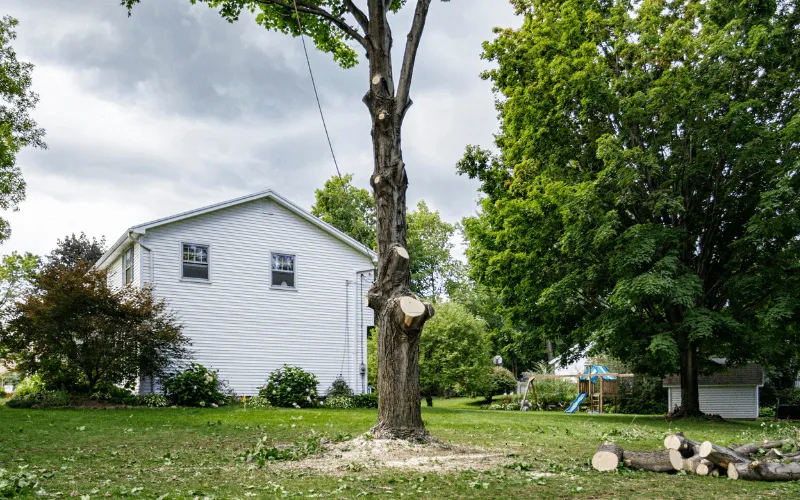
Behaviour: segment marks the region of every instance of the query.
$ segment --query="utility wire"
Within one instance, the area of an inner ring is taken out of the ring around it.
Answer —
[[[326,137],[336,170],[343,188],[344,190],[344,183],[333,148],[332,143],[325,120],[318,93],[307,49],[304,35],[296,0],[293,0],[297,23],[308,68],[312,85]]]

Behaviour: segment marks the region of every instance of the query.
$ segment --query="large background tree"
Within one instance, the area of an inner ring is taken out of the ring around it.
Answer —
[[[468,255],[478,280],[502,292],[504,304],[516,322],[582,346],[591,340],[638,371],[660,374],[680,371],[684,414],[700,414],[697,378],[710,356],[726,356],[731,362],[790,357],[797,341],[800,246],[800,56],[800,11],[792,1],[666,1],[520,0],[516,3],[525,20],[521,30],[502,30],[495,41],[485,45],[485,57],[499,64],[485,76],[494,83],[502,122],[498,157],[471,147],[458,169],[481,181],[485,197],[480,216],[467,221]]]
[[[371,193],[365,189],[351,185],[353,174],[346,174],[341,177],[335,175],[326,181],[324,187],[315,191],[315,203],[311,210],[312,214],[358,241],[370,249],[374,249],[376,241],[375,230],[375,203]]]
[[[5,15],[0,20],[0,210],[16,210],[25,197],[25,183],[21,172],[16,163],[17,155],[22,148],[30,146],[44,148],[44,130],[38,127],[30,115],[38,101],[38,95],[31,90],[33,64],[19,61],[11,44],[16,37],[17,20]],[[0,243],[10,237],[10,227],[5,219],[0,218]]]
[[[105,237],[98,240],[94,237],[90,239],[85,233],[81,232],[80,235],[72,234],[58,240],[56,247],[47,258],[47,265],[63,265],[69,267],[76,267],[86,265],[84,264],[92,265],[98,261],[105,252]]]
[[[367,294],[366,304],[376,311],[379,327],[378,366],[378,391],[379,395],[378,422],[372,432],[376,437],[427,440],[427,435],[422,421],[419,400],[419,339],[424,324],[434,313],[433,307],[420,301],[410,290],[409,258],[406,241],[406,192],[408,181],[401,148],[401,131],[404,118],[411,104],[410,93],[416,57],[432,0],[417,0],[396,76],[393,61],[393,35],[389,16],[407,6],[406,0],[249,0],[189,0],[219,9],[221,16],[231,22],[237,21],[244,10],[254,11],[256,22],[266,29],[311,38],[319,50],[329,53],[345,68],[357,64],[357,51],[365,51],[368,62],[367,92],[363,99],[371,118],[374,167],[371,183],[376,203],[378,267],[376,281]],[[120,0],[129,9],[141,0]],[[366,8],[358,7],[357,3],[366,4]]]

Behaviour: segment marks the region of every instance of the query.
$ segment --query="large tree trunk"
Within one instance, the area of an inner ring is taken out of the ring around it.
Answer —
[[[697,348],[693,343],[687,340],[680,353],[680,371],[681,393],[681,410],[680,415],[689,417],[703,415],[700,410],[699,399],[697,356]]]
[[[369,0],[369,32],[367,37],[370,74],[370,89],[363,99],[372,117],[372,135],[374,159],[374,173],[371,179],[376,205],[378,262],[377,279],[367,294],[366,303],[377,313],[379,329],[378,334],[378,375],[377,386],[379,398],[378,422],[371,432],[376,438],[399,439],[422,441],[429,439],[421,419],[419,373],[419,341],[423,325],[433,314],[433,307],[419,301],[410,288],[409,256],[406,245],[406,191],[408,183],[401,148],[401,129],[404,116],[409,103],[403,81],[400,87],[404,102],[397,98],[393,79],[391,53],[392,37],[387,18],[384,0]],[[404,78],[410,76],[404,67]]]

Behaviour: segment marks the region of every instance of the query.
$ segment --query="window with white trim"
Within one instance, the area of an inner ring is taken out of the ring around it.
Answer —
[[[271,283],[273,287],[288,288],[295,288],[295,255],[288,254],[272,253],[272,279]]]
[[[208,245],[190,244],[184,243],[182,247],[182,278],[188,279],[209,280],[209,249]]]
[[[134,274],[134,247],[132,246],[122,254],[122,260],[123,285],[127,285],[133,282]]]

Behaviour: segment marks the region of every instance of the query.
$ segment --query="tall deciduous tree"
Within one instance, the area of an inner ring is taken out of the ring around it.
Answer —
[[[371,183],[376,201],[378,267],[376,281],[367,294],[366,303],[376,311],[379,327],[378,422],[372,432],[376,437],[424,440],[428,438],[422,421],[419,400],[419,339],[424,324],[434,313],[433,307],[420,301],[410,290],[409,256],[406,240],[406,192],[408,181],[401,148],[401,133],[403,121],[411,105],[410,92],[416,57],[432,0],[416,0],[397,78],[392,60],[393,33],[388,15],[404,8],[407,0],[256,0],[189,0],[193,3],[201,2],[218,9],[221,15],[230,22],[237,21],[244,9],[256,13],[256,22],[264,28],[297,36],[302,34],[314,40],[318,49],[331,54],[344,67],[355,66],[358,51],[365,51],[368,61],[367,92],[363,99],[371,118],[374,167]],[[121,0],[129,9],[141,0]],[[360,8],[357,3],[366,3],[366,9]]]
[[[82,232],[77,236],[73,233],[57,241],[57,246],[50,254],[47,259],[48,265],[63,265],[69,267],[81,266],[85,264],[92,265],[98,261],[105,251],[105,237],[98,240],[94,237],[90,239],[85,233]]]
[[[375,203],[371,193],[365,189],[356,187],[351,184],[353,175],[346,173],[343,177],[335,176],[326,181],[324,187],[315,191],[316,202],[312,208],[312,214],[355,239],[370,249],[375,249]]]
[[[411,287],[414,292],[431,300],[435,300],[445,294],[448,284],[454,280],[459,270],[459,264],[451,255],[453,244],[451,240],[455,232],[455,226],[442,220],[438,211],[431,212],[424,200],[420,200],[417,205],[416,210],[408,214],[408,232],[407,237],[408,249],[411,259],[410,267],[411,275]]]
[[[29,63],[19,61],[11,43],[16,37],[17,20],[6,15],[0,19],[0,210],[16,210],[25,197],[25,183],[21,172],[16,163],[17,155],[22,148],[30,146],[44,148],[44,132],[29,115],[38,102],[38,95],[31,90],[33,65]],[[10,227],[5,219],[0,218],[0,243],[10,237]]]
[[[481,281],[503,292],[504,302],[517,321],[583,345],[592,340],[637,370],[659,374],[680,371],[684,414],[699,415],[698,373],[711,355],[725,356],[732,362],[788,356],[797,343],[800,285],[800,94],[800,11],[792,1],[747,2],[672,0],[616,1],[584,0],[520,0],[515,3],[525,19],[522,29],[501,31],[495,41],[485,45],[485,56],[499,66],[486,74],[498,91],[502,131],[496,140],[502,154],[494,158],[485,151],[470,147],[459,167],[463,173],[480,178],[485,195],[482,214],[466,223],[470,262]]]

